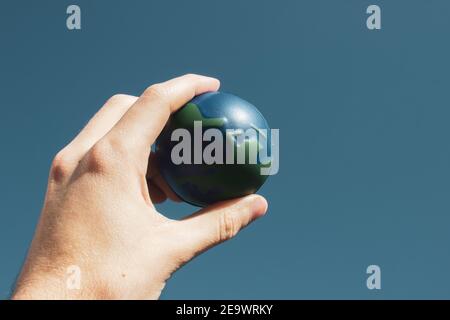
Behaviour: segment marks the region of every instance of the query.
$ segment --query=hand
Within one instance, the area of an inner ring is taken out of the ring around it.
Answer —
[[[266,212],[268,203],[260,196],[254,195],[213,205],[179,221],[172,220],[157,212],[153,203],[160,202],[168,198],[177,201],[176,197],[152,165],[150,149],[171,114],[196,95],[219,88],[219,80],[197,75],[187,75],[148,87],[139,98],[125,95],[118,95],[111,97],[73,141],[57,154],[52,164],[43,210],[25,263],[17,284],[13,299],[157,299],[173,272],[197,255],[211,247],[234,236],[242,228]],[[76,266],[80,272],[80,289],[75,289],[67,287],[68,271],[69,266]]]

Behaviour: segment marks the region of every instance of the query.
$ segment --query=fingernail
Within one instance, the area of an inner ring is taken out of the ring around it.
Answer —
[[[266,214],[268,208],[268,204],[267,200],[263,197],[258,195],[254,195],[251,200],[252,202],[251,207],[252,205],[252,211],[255,216],[258,217],[265,215],[265,212]]]

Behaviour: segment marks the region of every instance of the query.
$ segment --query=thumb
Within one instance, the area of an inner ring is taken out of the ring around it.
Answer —
[[[182,239],[184,254],[188,255],[187,260],[214,246],[233,237],[243,228],[256,219],[262,216],[266,213],[268,206],[267,201],[262,196],[256,195],[251,195],[245,197],[222,202],[203,209],[179,222],[181,229]]]

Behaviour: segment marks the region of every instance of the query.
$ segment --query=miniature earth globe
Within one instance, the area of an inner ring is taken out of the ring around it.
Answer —
[[[270,129],[266,120],[256,107],[250,103],[234,95],[220,92],[210,92],[197,96],[172,115],[157,140],[155,146],[155,153],[160,172],[172,190],[184,201],[193,205],[203,207],[221,201],[243,196],[254,193],[260,188],[269,176],[261,170],[270,166]]]

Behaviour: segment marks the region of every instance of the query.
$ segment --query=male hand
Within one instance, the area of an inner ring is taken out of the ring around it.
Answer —
[[[157,299],[173,272],[200,253],[219,243],[231,238],[252,221],[264,214],[267,209],[267,202],[261,196],[253,195],[213,205],[179,221],[167,218],[155,209],[154,204],[169,199],[179,201],[154,167],[150,147],[158,136],[170,115],[196,95],[209,91],[216,91],[220,85],[218,80],[198,75],[187,75],[148,87],[139,98],[125,95],[118,95],[111,97],[73,141],[59,152],[52,163],[46,196],[39,223],[13,297],[19,299]],[[77,266],[81,274],[81,285],[79,290],[67,287],[67,271],[69,266]]]

